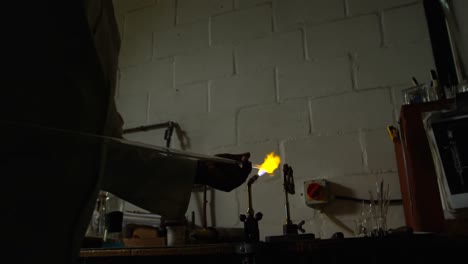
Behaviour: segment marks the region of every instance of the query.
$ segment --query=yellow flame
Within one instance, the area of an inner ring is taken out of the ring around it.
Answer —
[[[278,167],[281,161],[280,157],[274,154],[276,153],[272,152],[265,157],[264,161],[260,167],[259,170],[259,174],[260,176],[266,172],[266,173],[273,174],[273,173]]]

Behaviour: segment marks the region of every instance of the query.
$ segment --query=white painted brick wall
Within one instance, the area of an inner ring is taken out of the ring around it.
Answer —
[[[135,66],[121,68],[119,89],[123,92],[130,91],[130,92],[141,91],[167,91],[173,88],[173,59],[167,59],[163,60],[153,61]]]
[[[387,45],[391,45],[419,41],[425,39],[429,40],[429,33],[427,27],[423,5],[419,3],[415,5],[406,6],[399,8],[386,11],[383,14],[383,19],[385,40]]]
[[[352,87],[351,72],[351,64],[346,56],[342,58],[312,62],[306,62],[298,64],[292,64],[284,66],[280,66],[278,70],[278,77],[279,95],[281,99],[304,97],[313,97],[311,98],[326,96],[351,91]]]
[[[122,40],[122,45],[123,51],[122,51],[119,59],[120,65],[124,66],[133,65],[137,65],[137,64],[149,61],[151,58],[151,46],[152,44],[151,35],[145,35],[140,35],[126,38]],[[135,50],[135,52],[130,52],[130,50]],[[126,36],[131,35],[130,33]]]
[[[123,32],[125,20],[125,17],[128,12],[135,11],[135,10],[143,8],[148,7],[155,4],[157,0],[137,0],[133,1],[123,0],[112,0],[114,6],[114,10],[116,17],[119,29],[121,36],[123,36]]]
[[[245,40],[263,37],[271,34],[272,30],[271,5],[262,5],[255,7],[216,16],[214,16],[211,21],[212,27],[212,45],[219,45],[236,43]]]
[[[411,77],[415,77],[420,83],[430,81],[430,70],[435,68],[430,43],[425,42],[421,43],[416,43],[393,48],[379,49],[366,53],[361,53],[357,58],[357,89],[365,89],[405,84],[411,87]]]
[[[365,146],[368,166],[369,170],[373,172],[388,171],[395,171],[397,170],[395,154],[394,147],[394,143],[391,141],[387,132],[385,129],[380,129],[373,131],[365,132],[365,140],[364,144]]]
[[[243,109],[239,112],[237,124],[239,133],[239,138],[242,143],[261,141],[272,139],[278,139],[308,134],[309,130],[309,118],[306,100],[300,99],[302,100],[293,100],[278,104],[270,104],[252,107]]]
[[[375,195],[376,191],[376,184],[381,181],[383,181],[385,188],[389,187],[391,199],[401,199],[401,194],[398,175],[397,173],[384,173],[380,174],[370,174],[350,175],[343,177],[339,177],[328,179],[331,184],[330,186],[334,193],[337,198],[342,197],[353,197],[358,199],[362,199],[369,200],[369,191],[372,191]]]
[[[366,15],[330,23],[317,25],[309,25],[306,27],[308,50],[309,56],[311,59],[327,57],[340,57],[352,52],[359,52],[376,49],[381,46],[381,32],[379,24],[379,18],[375,15]]]
[[[130,12],[125,15],[125,22],[123,32],[122,45],[120,57],[120,65],[123,66],[138,64],[151,59],[152,53],[152,35],[154,31],[166,30],[174,26],[175,16],[175,4],[174,0],[166,0],[162,1],[158,1],[158,4],[150,6],[146,8],[140,8]]]
[[[239,73],[250,72],[276,65],[281,65],[303,61],[305,59],[304,54],[303,39],[302,32],[298,30],[284,33],[276,34],[265,38],[253,40],[242,44],[236,47],[236,58],[237,70]]]
[[[408,4],[418,2],[418,0],[348,0],[349,15],[354,15],[373,12],[391,8],[394,7]]]
[[[121,66],[117,104],[127,127],[171,120],[177,122],[183,130],[183,142],[174,134],[172,148],[182,148],[181,142],[190,151],[209,154],[251,152],[253,163],[261,163],[266,155],[273,150],[295,169],[297,195],[290,197],[292,220],[306,220],[306,231],[315,233],[317,237],[328,238],[337,231],[343,231],[346,236],[352,236],[353,222],[360,213],[360,203],[349,201],[333,201],[322,213],[305,206],[302,181],[324,177],[334,182],[341,194],[366,199],[368,190],[380,176],[391,184],[394,198],[400,197],[393,147],[385,131],[386,125],[395,124],[401,102],[400,90],[410,84],[412,75],[422,82],[429,80],[429,72],[434,66],[421,0],[239,0],[142,0],[134,1],[114,0],[119,2],[116,9],[122,36]],[[266,216],[260,223],[261,237],[281,234],[285,216],[283,209],[282,172],[278,169],[273,177],[263,176],[254,187],[253,208]],[[230,193],[215,192],[214,225],[243,227],[237,216],[247,210],[246,190],[243,186]],[[128,135],[128,139],[164,146],[161,130]],[[402,206],[391,206],[388,226],[397,227],[404,224]],[[197,195],[193,195],[187,215],[194,210],[198,218],[202,212]]]
[[[212,15],[228,12],[233,10],[234,6],[233,0],[178,0],[177,13],[177,23],[180,24],[190,23],[199,20],[204,20],[208,17]]]
[[[451,1],[453,4],[453,10],[460,28],[461,33],[464,35],[468,35],[468,18],[466,15],[462,15],[468,10],[468,2],[464,0],[455,0]]]
[[[211,48],[184,55],[176,56],[175,69],[175,79],[177,84],[179,84],[203,80],[208,80],[212,78],[216,78],[225,76],[229,76],[233,74],[233,52],[231,47],[221,47],[219,48]]]
[[[211,87],[211,111],[215,112],[224,111],[232,111],[237,110],[243,107],[275,102],[276,96],[274,69],[268,69],[258,73],[252,74],[253,73],[240,75],[227,78],[219,79],[213,81]]]
[[[465,69],[464,75],[467,80],[468,78],[468,68],[466,65],[468,65],[468,16],[466,16],[466,12],[468,12],[468,1],[458,0],[453,0],[452,3],[453,8],[457,23],[459,27],[459,36],[456,38],[460,49],[460,56],[464,65],[465,65]]]
[[[176,4],[178,0],[157,0],[155,5],[152,12],[153,12],[153,16],[152,18],[154,22],[150,25],[157,31],[164,29],[168,27],[174,26],[175,22],[176,10]]]
[[[209,47],[209,35],[208,19],[205,19],[196,23],[185,25],[180,25],[167,31],[159,32],[155,32],[153,35],[153,57],[156,58],[165,57],[182,53],[201,49]]]
[[[344,1],[340,0],[313,0],[315,1],[307,0],[278,0],[275,2],[276,6],[276,22],[279,29],[287,28],[304,22],[317,23],[345,17]]]
[[[126,0],[112,0],[113,2],[115,13],[120,14],[150,6],[156,3],[156,0],[134,0],[130,1]]]
[[[358,174],[363,172],[363,165],[362,154],[358,132],[353,134],[330,136],[316,136],[308,138],[293,140],[287,140],[284,144],[286,159],[289,165],[293,167],[295,176],[298,182],[308,179],[314,179],[329,178],[352,174]]]
[[[178,88],[165,91],[155,91],[150,94],[150,98],[149,119],[150,123],[154,123],[165,122],[169,120],[177,120],[185,118],[194,117],[207,113],[208,109],[208,82],[204,82],[194,83],[176,86]],[[186,110],[190,108],[190,112]]]
[[[234,145],[236,143],[235,116],[233,113],[225,113],[222,112],[218,113],[210,113],[182,119],[178,120],[175,120],[180,126],[187,138],[184,142],[190,142],[189,151],[201,153],[207,153],[212,149],[220,148],[226,146]],[[174,145],[177,149],[181,141],[175,138]]]
[[[240,8],[245,8],[264,3],[270,3],[274,0],[235,0],[236,6]]]
[[[313,100],[311,100],[311,107],[313,127],[313,131],[319,133],[331,133],[355,131],[362,129],[384,128],[388,125],[393,124],[393,108],[390,93],[386,88],[379,90],[374,90],[357,93],[349,93],[341,95]]]
[[[148,92],[138,92],[124,91],[126,92],[121,92],[118,100],[116,105],[120,112],[124,121],[124,128],[127,128],[144,125],[147,123],[148,96]]]

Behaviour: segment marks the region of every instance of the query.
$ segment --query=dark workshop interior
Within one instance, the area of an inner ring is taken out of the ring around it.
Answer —
[[[6,3],[5,28],[5,94],[2,101],[2,174],[4,178],[2,223],[6,231],[4,255],[16,263],[44,262],[81,264],[198,262],[223,263],[379,263],[438,261],[449,263],[466,260],[468,244],[468,15],[468,1],[462,0],[82,0],[70,1],[51,0]]]

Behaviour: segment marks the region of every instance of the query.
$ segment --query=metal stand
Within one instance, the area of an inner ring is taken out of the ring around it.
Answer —
[[[168,122],[149,125],[145,126],[141,126],[132,128],[124,129],[122,133],[125,134],[133,133],[150,131],[155,129],[166,128],[164,135],[164,140],[166,140],[166,147],[170,148],[171,139],[173,132],[174,128],[178,125],[176,123],[172,121],[168,121]]]
[[[259,234],[258,221],[262,220],[263,215],[261,212],[255,213],[252,206],[252,195],[251,186],[259,177],[258,173],[250,178],[247,185],[248,189],[248,202],[249,206],[247,211],[247,215],[241,214],[240,219],[243,223],[244,221],[245,242],[250,243],[259,241]]]
[[[264,215],[260,212],[255,213],[252,206],[252,185],[260,176],[256,174],[250,178],[247,184],[248,192],[248,206],[247,215],[241,214],[240,219],[244,224],[244,231],[245,243],[239,247],[239,253],[245,256],[242,261],[243,264],[252,264],[256,263],[255,256],[254,256],[258,246],[260,245],[260,241],[258,223]]]
[[[295,194],[295,188],[293,176],[293,168],[284,163],[283,168],[283,187],[285,195],[285,202],[286,220],[283,226],[283,236],[266,236],[266,242],[294,241],[299,240],[305,240],[314,239],[316,235],[312,234],[298,234],[298,231],[305,233],[305,231],[302,226],[304,225],[305,221],[301,221],[299,224],[295,224],[291,221],[289,203],[288,194]]]

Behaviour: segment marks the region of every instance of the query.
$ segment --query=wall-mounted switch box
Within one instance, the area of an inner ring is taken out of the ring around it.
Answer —
[[[326,180],[322,179],[318,180],[314,180],[306,181],[304,183],[304,194],[306,206],[307,205],[312,207],[320,205],[323,205],[329,202],[330,193],[329,188],[329,184]]]

